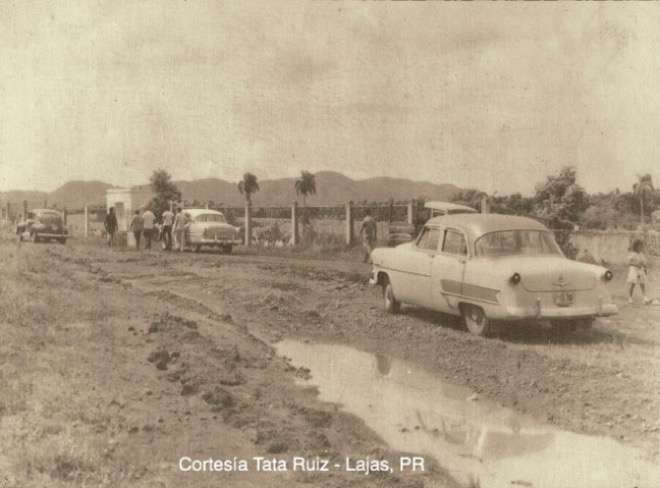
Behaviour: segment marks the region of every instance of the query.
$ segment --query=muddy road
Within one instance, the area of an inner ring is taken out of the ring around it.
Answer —
[[[584,445],[595,459],[604,459],[593,446],[601,446],[639,471],[652,471],[660,461],[660,308],[624,305],[623,291],[615,296],[622,312],[616,317],[598,321],[593,330],[561,335],[537,326],[501,328],[495,337],[483,340],[466,334],[456,319],[406,306],[402,315],[388,316],[382,310],[379,290],[367,286],[368,266],[356,262],[282,258],[270,256],[114,251],[92,245],[22,245],[6,241],[0,248],[2,272],[2,441],[13,448],[0,456],[1,486],[43,486],[43,480],[68,486],[246,486],[307,484],[318,486],[500,486],[542,486],[551,481],[535,478],[514,462],[500,480],[491,475],[504,470],[504,463],[534,451],[541,467],[549,444]],[[176,464],[181,455],[204,457],[322,455],[338,459],[348,456],[397,459],[401,452],[425,455],[428,467],[423,474],[401,473],[361,476],[350,473],[181,473]],[[577,486],[591,486],[584,469],[573,478]],[[621,482],[627,483],[640,473],[631,472]],[[336,361],[337,367],[327,372],[323,365]],[[445,414],[433,405],[451,405]],[[523,430],[534,435],[508,437]],[[501,445],[519,446],[502,453]],[[624,290],[618,276],[614,286]]]

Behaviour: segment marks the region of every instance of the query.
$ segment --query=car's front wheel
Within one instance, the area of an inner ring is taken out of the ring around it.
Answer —
[[[30,235],[30,240],[32,243],[36,243],[40,242],[40,238],[36,232],[32,232]]]
[[[396,299],[392,285],[389,280],[390,279],[385,278],[383,285],[383,294],[384,308],[386,312],[392,314],[396,314],[400,312],[401,307],[401,303]]]
[[[490,332],[491,324],[484,311],[482,308],[474,305],[465,304],[461,307],[461,311],[466,328],[471,333],[478,336],[485,336]]]
[[[222,248],[222,252],[225,254],[231,254],[232,252],[232,245],[224,245]]]

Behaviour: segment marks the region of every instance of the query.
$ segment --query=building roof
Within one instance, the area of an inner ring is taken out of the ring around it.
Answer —
[[[531,218],[510,215],[494,214],[484,214],[476,213],[474,214],[462,214],[448,215],[435,217],[429,220],[426,225],[437,226],[447,226],[456,227],[465,231],[475,238],[487,233],[506,230],[538,230],[545,231],[549,230],[541,223]]]

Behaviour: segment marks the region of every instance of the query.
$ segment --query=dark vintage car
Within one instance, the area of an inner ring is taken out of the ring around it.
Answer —
[[[35,209],[28,212],[26,217],[17,224],[17,234],[20,241],[27,240],[34,242],[55,240],[63,245],[68,237],[68,233],[61,213],[55,210],[49,209]]]

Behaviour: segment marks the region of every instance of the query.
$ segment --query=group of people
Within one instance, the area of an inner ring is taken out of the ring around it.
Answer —
[[[128,229],[134,236],[136,250],[140,250],[143,237],[144,239],[144,250],[150,250],[154,239],[162,241],[164,250],[177,249],[182,252],[185,246],[186,230],[191,220],[189,214],[185,212],[179,207],[175,211],[165,210],[162,214],[159,222],[155,214],[149,209],[136,210],[130,221]],[[104,225],[107,237],[107,243],[109,247],[114,246],[118,229],[118,223],[114,207],[111,207],[105,219]]]

